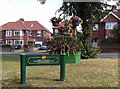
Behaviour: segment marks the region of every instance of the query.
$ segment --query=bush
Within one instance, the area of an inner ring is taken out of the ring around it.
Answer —
[[[108,38],[103,40],[102,42],[101,40],[101,44],[104,44],[108,45],[112,44],[116,44],[120,43],[120,40],[116,39],[118,38],[113,37],[112,38]]]
[[[98,56],[96,55],[100,52],[99,48],[94,48],[90,43],[84,42],[83,43],[85,44],[82,44],[81,51],[81,58],[83,59],[94,58]]]
[[[4,47],[9,47],[10,49],[11,45],[7,44],[1,46]]]
[[[24,45],[24,48],[28,48],[29,46],[28,45]]]

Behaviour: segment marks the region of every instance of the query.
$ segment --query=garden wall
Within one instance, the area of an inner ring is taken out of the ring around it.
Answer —
[[[100,48],[101,52],[120,52],[120,44],[111,44],[113,45],[109,44],[111,45],[100,45]]]

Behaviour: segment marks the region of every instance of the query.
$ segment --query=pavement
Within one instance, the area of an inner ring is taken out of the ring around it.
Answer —
[[[0,56],[6,55],[9,56],[17,56],[23,53],[28,54],[46,54],[46,50],[39,50],[31,52],[25,52],[22,50],[17,50],[14,52],[0,52]],[[99,53],[98,56],[98,58],[119,58],[120,57],[120,53]]]
[[[120,53],[116,53],[112,52],[114,53],[99,53],[98,56],[100,58],[120,58]]]
[[[22,50],[16,50],[12,52],[0,52],[0,56],[5,56],[3,55],[8,56],[17,56],[21,54],[25,54],[23,53],[28,54],[40,54],[38,53],[42,54],[46,54],[46,50],[40,50],[29,52],[25,52]]]

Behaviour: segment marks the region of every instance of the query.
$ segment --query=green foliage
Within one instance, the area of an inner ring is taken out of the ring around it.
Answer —
[[[101,40],[101,44],[105,44],[108,45],[113,44],[117,44],[118,42],[118,40],[116,38],[112,37],[105,39],[102,41]]]
[[[100,52],[99,48],[95,48],[91,46],[93,45],[89,44],[91,43],[83,42],[85,44],[82,44],[81,51],[81,58],[83,59],[94,58],[98,56],[96,55]]]
[[[51,53],[56,54],[60,54],[65,53],[69,54],[70,53],[74,53],[80,51],[80,49],[81,45],[79,41],[79,44],[76,38],[75,40],[75,38],[70,36],[58,35],[59,36],[54,36],[54,38],[49,41],[50,45],[49,44],[47,51],[48,49]]]
[[[119,44],[120,42],[120,24],[119,24],[115,26],[113,30],[113,37],[108,37],[110,38],[105,39],[102,41],[100,42],[103,44],[109,44],[107,45],[112,44]]]
[[[114,27],[113,32],[115,41],[118,43],[120,43],[120,22],[118,25]]]
[[[58,10],[59,12],[62,11],[62,12],[61,16],[63,14],[66,16],[64,17],[69,16],[71,16],[72,15],[80,17],[83,21],[82,28],[82,34],[78,34],[77,37],[79,41],[82,41],[82,45],[81,52],[83,58],[92,58],[96,57],[96,56],[99,51],[99,49],[97,48],[92,47],[92,45],[91,44],[86,42],[91,34],[92,34],[92,29],[94,25],[95,21],[100,21],[100,19],[104,17],[104,11],[103,13],[104,7],[105,9],[108,5],[109,7],[109,5],[101,3],[102,2],[95,2],[97,3],[89,2],[76,2],[78,3],[74,2],[64,2],[60,9]]]
[[[11,45],[7,44],[3,45],[1,46],[3,47],[11,47]]]
[[[28,48],[29,46],[28,45],[24,45],[24,48]]]
[[[83,34],[83,40],[85,40],[91,35],[92,31],[91,28],[92,30],[93,25],[96,20],[96,17],[99,22],[102,17],[103,19],[104,13],[103,14],[104,7],[105,7],[109,6],[100,2],[94,2],[96,3],[92,2],[64,2],[63,4],[58,11],[58,12],[62,12],[61,16],[63,14],[66,16],[64,17],[68,16],[75,15],[79,17],[83,20],[82,28]]]

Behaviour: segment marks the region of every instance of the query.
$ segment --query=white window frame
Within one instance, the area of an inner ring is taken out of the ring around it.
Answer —
[[[20,40],[20,44],[22,45],[24,45],[24,40]],[[21,43],[22,41],[22,44]]]
[[[12,30],[6,30],[6,36],[12,36]]]
[[[24,45],[24,40],[21,40],[18,39],[14,40],[14,44],[14,46],[16,42],[15,41],[19,41],[18,42],[19,45]],[[22,41],[22,44],[21,43]]]
[[[40,30],[37,31],[37,36],[41,36],[42,35],[42,31]]]
[[[93,31],[97,31],[98,29],[98,24],[95,24],[93,28]]]
[[[24,35],[23,30],[14,30],[14,36],[19,36],[23,36]],[[17,35],[16,32],[19,32],[19,34]]]
[[[19,45],[19,40],[16,39],[15,41],[14,39],[14,46],[16,43],[17,40],[18,42]]]
[[[32,30],[29,31],[29,36],[32,36]]]
[[[6,44],[12,45],[12,40],[6,40]]]
[[[106,22],[105,25],[105,29],[113,29],[114,26],[118,24],[117,22]]]

